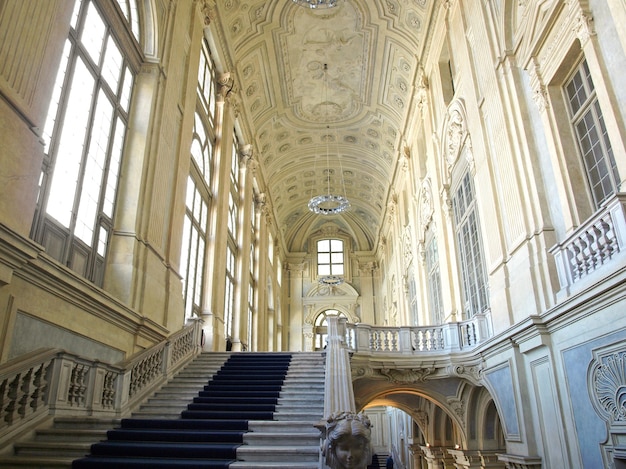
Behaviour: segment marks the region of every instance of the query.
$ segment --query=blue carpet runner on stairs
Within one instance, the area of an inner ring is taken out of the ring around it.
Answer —
[[[135,418],[123,419],[119,428],[107,431],[107,440],[92,445],[89,456],[73,461],[72,469],[148,468],[155,469],[191,468],[196,469],[227,469],[231,463],[236,461],[236,449],[243,444],[243,434],[248,431],[248,420],[272,420],[279,395],[291,358],[290,354],[234,353],[208,382],[188,406],[179,419],[143,419]]]

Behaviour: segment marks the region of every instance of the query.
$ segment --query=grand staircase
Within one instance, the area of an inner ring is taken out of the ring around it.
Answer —
[[[259,469],[286,468],[314,469],[318,467],[319,453],[319,432],[314,426],[323,416],[324,362],[320,353],[293,353],[283,371],[282,386],[276,397],[268,397],[274,371],[263,370],[264,362],[289,355],[265,353],[203,353],[149,399],[129,419],[115,420],[56,418],[52,427],[39,430],[32,440],[14,445],[14,454],[0,458],[0,467],[29,468],[50,468],[148,467],[152,469],[176,467]],[[241,363],[241,358],[254,359],[258,360],[251,365]],[[258,371],[267,371],[267,379],[258,377]],[[253,398],[248,391],[255,391]]]

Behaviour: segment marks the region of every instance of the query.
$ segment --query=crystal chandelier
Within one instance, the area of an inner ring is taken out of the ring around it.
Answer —
[[[338,0],[293,0],[294,3],[301,6],[313,9],[327,9],[336,6]]]
[[[332,275],[327,275],[325,276],[319,277],[318,282],[320,285],[329,286],[337,286],[343,283],[344,283],[344,278],[340,276]]]
[[[330,135],[326,136],[326,159],[327,167],[326,171],[327,179],[327,193],[315,196],[310,199],[308,203],[309,210],[316,214],[327,215],[335,215],[343,212],[350,208],[350,204],[345,194],[345,186],[344,189],[344,195],[340,195],[331,193],[331,176],[332,172],[330,168],[329,159],[329,145]],[[326,117],[328,121],[327,109],[328,111],[327,84],[328,75],[327,72],[327,64],[324,64],[324,88],[325,98],[324,102]],[[343,188],[343,171],[341,167],[341,161],[338,154],[340,176]]]

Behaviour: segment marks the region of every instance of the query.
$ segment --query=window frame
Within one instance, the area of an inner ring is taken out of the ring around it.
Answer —
[[[117,193],[123,165],[125,141],[129,126],[134,87],[140,64],[137,39],[117,3],[94,0],[82,0],[75,4],[44,128],[45,147],[35,213],[31,229],[31,237],[44,246],[50,256],[98,286],[103,284],[109,247],[113,232],[117,201]],[[89,88],[81,88],[81,70]],[[79,103],[82,109],[78,117],[72,106]],[[95,27],[89,26],[87,22],[91,17],[96,19]],[[71,119],[81,121],[81,126],[74,126]],[[100,105],[108,106],[104,113]]]
[[[206,207],[206,216],[200,223],[191,219],[188,204],[189,195],[185,200],[185,213],[181,245],[181,277],[185,319],[189,319],[195,313],[200,314],[209,294],[206,290],[207,260],[211,247],[211,239],[214,235],[211,231],[213,224],[212,219],[215,215],[215,210],[213,196],[217,170],[215,156],[215,150],[217,146],[217,133],[215,115],[209,115],[206,101],[207,86],[210,92],[215,93],[216,88],[215,65],[208,49],[206,38],[202,44],[208,50],[201,52],[211,60],[200,61],[198,65],[198,79],[196,87],[196,106],[191,143],[189,151],[190,159],[190,166],[188,178],[188,184],[192,184]],[[193,241],[193,229],[200,233],[197,238],[202,237],[205,251],[202,255],[202,259],[191,259],[189,247]],[[192,278],[190,266],[193,262],[193,275],[194,283],[190,284]],[[207,77],[214,82],[212,86],[207,83]],[[191,187],[187,186],[187,195]]]
[[[569,124],[583,174],[586,182],[591,204],[597,210],[602,204],[619,190],[620,184],[619,169],[617,165],[599,101],[596,92],[596,88],[586,58],[581,56],[563,81],[561,91],[563,101],[568,113]],[[593,123],[593,127],[588,127],[588,130],[595,132],[597,139],[586,152],[585,147],[585,137],[579,133],[579,126],[589,116]],[[580,85],[577,89],[579,93],[570,96],[569,88],[577,77],[580,77]],[[585,99],[580,102],[577,109],[572,107],[574,97],[580,97],[580,92],[585,94]],[[594,174],[597,168],[604,165],[604,174],[598,176]],[[601,149],[600,158],[593,150],[597,148]],[[610,189],[606,187],[602,182],[608,182]],[[590,161],[590,157],[595,157],[595,162]]]
[[[433,233],[429,231],[425,245],[424,264],[426,272],[426,279],[428,291],[429,317],[432,325],[439,325],[444,323],[444,314],[443,293],[440,268],[438,245],[437,240]]]
[[[346,279],[348,275],[347,268],[347,255],[346,250],[347,240],[340,236],[335,235],[331,236],[320,237],[314,240],[315,251],[314,255],[315,263],[315,278],[319,279],[319,278],[327,276],[338,276]],[[329,242],[329,251],[319,251],[319,245],[324,242]],[[333,251],[332,249],[333,241],[341,242],[341,251]],[[328,262],[320,263],[320,255],[328,253]],[[338,255],[340,253],[342,258],[342,262],[333,262],[333,254]],[[325,266],[329,266],[329,270],[327,274],[320,273],[320,266]],[[342,273],[337,273],[333,271],[333,266],[341,266]]]
[[[461,291],[461,298],[463,307],[462,312],[463,319],[469,319],[490,310],[489,283],[485,254],[480,222],[480,215],[478,211],[478,203],[472,174],[466,169],[460,176],[451,192],[452,216],[455,239],[456,253],[458,260]],[[461,214],[458,210],[460,194],[463,189],[467,189],[463,195],[465,208]],[[469,235],[471,239],[463,235],[468,233],[465,228],[470,228]],[[472,196],[468,201],[467,196]]]

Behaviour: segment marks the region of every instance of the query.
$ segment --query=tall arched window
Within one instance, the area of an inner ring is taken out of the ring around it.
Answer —
[[[213,153],[215,142],[215,122],[214,118],[215,98],[215,68],[205,40],[203,44],[198,73],[197,96],[197,110],[195,114],[193,135],[191,147],[191,161],[187,187],[186,208],[181,249],[181,273],[183,280],[183,295],[185,303],[185,318],[187,319],[200,312],[204,301],[205,293],[203,289],[206,272],[205,257],[209,235],[208,230],[213,192],[212,188],[214,169]]]
[[[468,171],[462,178],[460,184],[455,193],[452,201],[459,259],[461,270],[462,289],[464,309],[463,313],[465,318],[470,318],[489,309],[488,286],[482,243],[479,230],[478,212],[473,182]]]
[[[227,226],[228,230],[226,267],[225,278],[224,320],[225,336],[232,337],[233,333],[232,328],[235,309],[236,288],[238,287],[238,274],[237,270],[238,260],[240,253],[239,245],[240,211],[240,201],[239,188],[240,182],[239,141],[235,129],[233,129],[233,141],[231,149],[231,158],[230,179]]]
[[[620,181],[616,162],[608,135],[603,116],[596,94],[590,71],[586,60],[582,60],[574,70],[564,87],[571,123],[586,172],[595,208],[599,208],[600,204],[617,191]]]
[[[112,233],[118,182],[135,73],[139,65],[131,62],[133,44],[137,46],[138,25],[136,1],[119,2],[126,10],[118,8],[116,4],[94,0],[80,0],[76,2],[44,129],[45,151],[36,210],[31,236],[45,247],[49,254],[81,275],[100,285],[103,281],[105,260],[109,241]],[[129,21],[128,27],[118,20],[120,16]]]
[[[430,320],[432,325],[438,325],[443,323],[443,298],[437,241],[433,233],[430,233],[426,246],[425,261],[427,271],[428,293],[428,298],[430,313]]]

